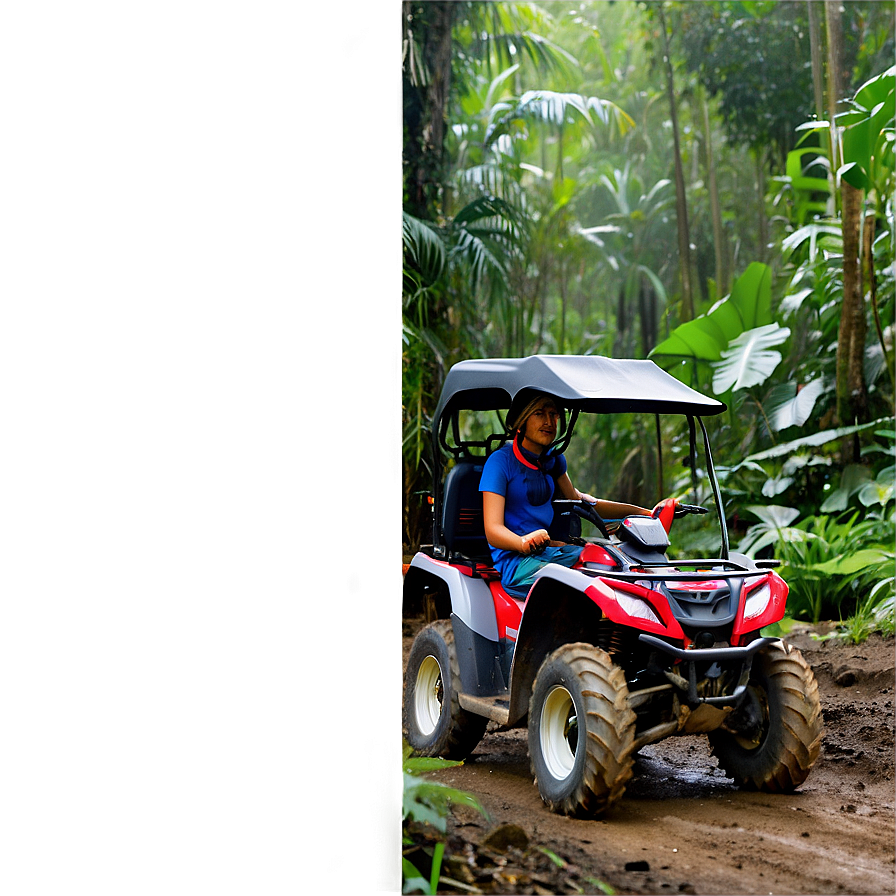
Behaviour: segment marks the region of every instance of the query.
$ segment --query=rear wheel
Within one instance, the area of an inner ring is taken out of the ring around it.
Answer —
[[[452,627],[449,620],[439,620],[423,628],[413,642],[409,656],[406,673],[403,715],[405,734],[410,745],[418,755],[442,757],[459,760],[467,758],[480,741],[488,723],[488,719],[473,714],[461,708],[459,702],[460,680]]]
[[[615,665],[605,652],[587,643],[574,643],[561,646],[546,658],[536,677],[530,702],[528,737],[532,772],[543,800],[554,812],[577,817],[591,817],[603,814],[621,797],[632,774],[635,715],[629,704],[627,687],[622,669]]]
[[[745,701],[727,720],[726,727],[709,734],[709,741],[721,768],[742,788],[772,792],[791,792],[803,783],[819,756],[823,731],[821,707],[815,675],[798,650],[783,642],[755,655]]]

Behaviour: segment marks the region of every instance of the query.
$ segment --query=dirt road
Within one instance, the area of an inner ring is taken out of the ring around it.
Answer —
[[[896,847],[894,843],[894,641],[876,637],[857,647],[833,641],[815,641],[805,629],[790,638],[814,667],[821,688],[825,723],[824,751],[812,774],[796,794],[781,796],[739,791],[718,769],[703,737],[672,738],[644,749],[636,760],[635,775],[620,803],[602,820],[574,820],[552,814],[543,806],[530,773],[525,729],[503,730],[491,724],[479,747],[463,767],[439,771],[434,777],[478,796],[490,816],[489,822],[468,808],[456,809],[450,824],[446,874],[459,882],[438,892],[527,893],[591,893],[613,891],[622,894],[896,894]]]

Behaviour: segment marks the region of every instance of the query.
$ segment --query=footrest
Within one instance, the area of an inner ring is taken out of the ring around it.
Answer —
[[[477,715],[488,718],[503,725],[508,724],[510,714],[508,698],[503,696],[489,697],[478,697],[460,693],[458,697],[461,707]]]

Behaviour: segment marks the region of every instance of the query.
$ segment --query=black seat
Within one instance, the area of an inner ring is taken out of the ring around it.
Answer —
[[[444,542],[450,552],[456,552],[472,559],[484,559],[491,565],[490,551],[484,531],[482,508],[482,498],[479,487],[485,458],[459,458],[446,477],[444,489],[442,520],[442,531]]]

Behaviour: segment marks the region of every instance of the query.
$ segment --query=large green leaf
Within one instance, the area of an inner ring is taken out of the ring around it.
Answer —
[[[558,127],[579,117],[593,126],[595,116],[604,126],[614,121],[623,135],[635,125],[634,120],[615,103],[598,97],[544,90],[530,91],[524,93],[516,102],[495,104],[491,109],[490,120],[485,137],[485,145],[490,145],[501,135],[513,131],[515,123],[525,119],[546,122]]]
[[[713,364],[714,373],[712,386],[715,394],[722,394],[731,390],[742,389],[761,384],[774,372],[782,358],[780,352],[771,349],[781,344],[790,336],[790,330],[775,323],[748,330],[731,340],[727,348],[721,354],[721,359]]]
[[[896,66],[862,84],[851,102],[853,108],[837,117],[837,123],[844,127],[842,141],[844,163],[839,172],[841,178],[857,188],[868,189],[874,186],[875,173],[874,169],[881,156],[881,143],[886,129],[892,130],[896,104]]]
[[[824,390],[824,380],[820,378],[806,384],[788,399],[769,410],[768,414],[771,427],[775,432],[794,426],[802,426],[809,418],[817,400]],[[795,391],[797,387],[792,384],[785,384]]]
[[[810,565],[809,569],[825,575],[850,575],[870,567],[876,566],[886,562],[892,555],[880,549],[861,549],[852,554],[832,559],[823,563]]]
[[[771,270],[766,264],[752,263],[733,285],[730,295],[716,304],[708,313],[678,326],[669,337],[651,351],[650,357],[664,356],[693,358],[699,361],[719,361],[730,342],[746,330],[764,326],[772,323],[771,306]]]
[[[736,472],[740,468],[765,460],[787,455],[804,448],[818,447],[835,440],[891,421],[893,418],[882,418],[869,423],[844,427],[817,432],[793,441],[776,445],[748,456],[730,469],[729,474]]]
[[[404,212],[403,217],[403,244],[407,258],[419,272],[424,283],[430,285],[437,281],[445,269],[446,257],[445,246],[441,236],[431,225]]]
[[[829,494],[820,507],[821,513],[841,512],[848,507],[850,497],[858,491],[871,477],[871,472],[867,467],[853,464],[846,467],[842,473],[839,486]]]

